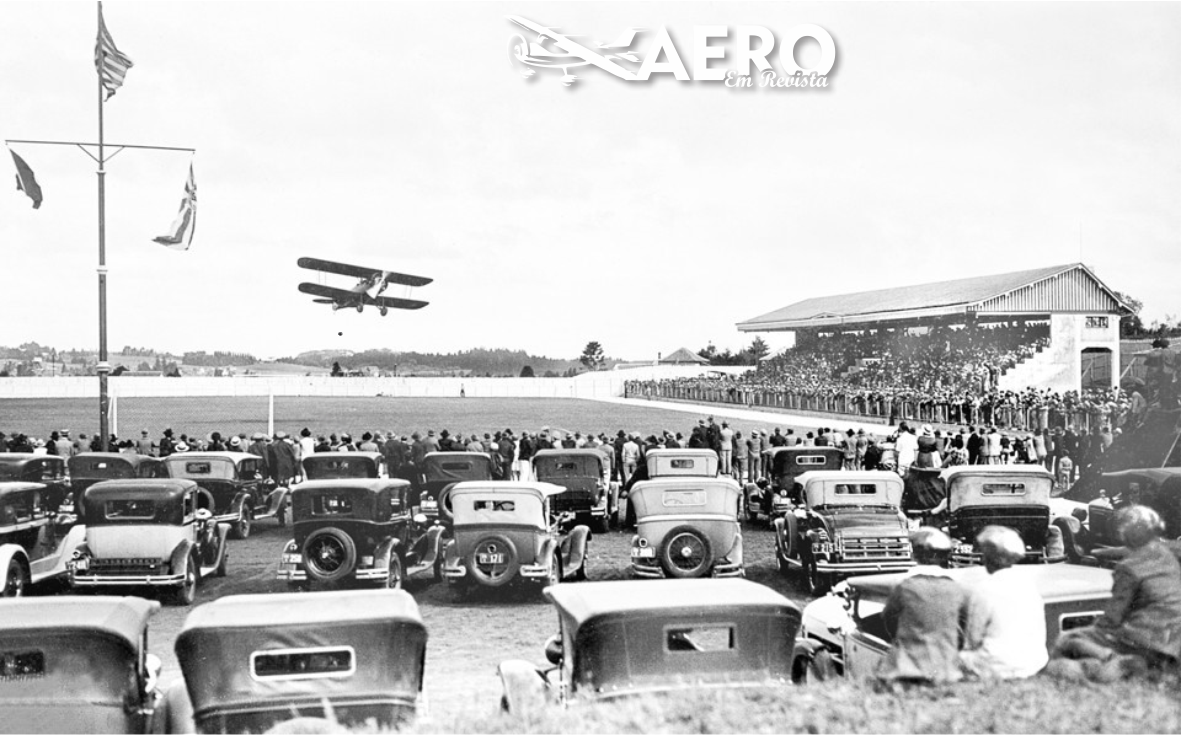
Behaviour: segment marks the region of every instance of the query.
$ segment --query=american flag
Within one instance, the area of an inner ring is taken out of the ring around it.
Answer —
[[[101,2],[99,5],[99,12],[98,21],[99,25],[95,51],[95,62],[102,87],[107,91],[106,97],[108,101],[122,85],[127,72],[133,65],[132,60],[117,49],[111,35],[105,25],[102,14]]]

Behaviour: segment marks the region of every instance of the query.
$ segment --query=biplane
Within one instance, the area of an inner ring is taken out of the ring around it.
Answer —
[[[409,309],[420,309],[428,304],[424,301],[383,296],[382,294],[391,283],[412,287],[425,286],[434,280],[429,278],[305,257],[297,259],[297,266],[312,270],[357,278],[358,282],[350,288],[338,288],[306,282],[299,284],[299,291],[315,296],[314,302],[330,304],[334,311],[343,308],[353,308],[362,313],[365,306],[376,306],[381,315],[385,316],[390,308]]]

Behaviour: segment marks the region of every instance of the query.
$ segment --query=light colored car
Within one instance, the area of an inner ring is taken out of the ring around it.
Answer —
[[[73,552],[85,539],[85,526],[73,524],[73,516],[63,518],[49,510],[46,495],[47,487],[44,483],[21,482],[0,482],[0,597],[22,597],[31,585],[66,576]]]
[[[542,668],[523,660],[506,661],[497,669],[503,685],[502,708],[521,712],[546,703],[568,704],[586,700],[601,700],[642,693],[785,686],[790,684],[794,641],[800,618],[799,608],[787,598],[762,585],[738,579],[696,579],[673,584],[656,581],[612,581],[546,588],[545,594],[558,612],[559,633],[547,642],[545,654],[550,666]]]
[[[948,533],[956,544],[951,559],[953,566],[981,564],[980,553],[974,549],[974,539],[986,525],[1008,526],[1019,534],[1027,547],[1025,563],[1063,562],[1066,558],[1059,529],[1051,525],[1051,494],[1054,476],[1039,465],[972,465],[946,468],[941,475],[946,485],[948,497]]]
[[[586,578],[585,564],[590,529],[583,524],[564,531],[570,520],[569,514],[554,514],[551,509],[551,499],[567,491],[564,487],[542,482],[489,482],[461,482],[449,488],[439,502],[451,508],[453,537],[445,543],[442,575],[461,598],[477,587],[496,589],[519,582],[531,583],[542,586],[555,585],[566,579],[581,580]]]
[[[672,476],[637,482],[630,491],[628,501],[632,504],[636,520],[636,533],[632,541],[631,556],[633,575],[644,578],[678,578],[743,576],[743,545],[738,513],[742,491],[738,484],[726,478]]]
[[[793,678],[798,683],[835,674],[857,679],[871,678],[891,645],[882,613],[891,591],[906,577],[905,572],[853,577],[838,585],[833,592],[810,603],[804,608],[793,666]],[[1012,571],[1027,578],[1040,594],[1044,603],[1048,650],[1062,632],[1091,624],[1101,617],[1112,590],[1112,573],[1105,569],[1069,564],[1016,566]],[[951,577],[969,589],[987,576],[987,571],[980,566],[948,570]]]

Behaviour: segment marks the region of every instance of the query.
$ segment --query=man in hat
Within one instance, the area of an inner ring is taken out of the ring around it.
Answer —
[[[277,485],[288,487],[299,471],[299,465],[296,455],[295,448],[287,432],[280,430],[275,433],[274,440],[268,447],[267,462],[271,477]]]
[[[316,443],[308,427],[304,427],[300,433],[299,445],[301,458],[311,456],[315,451],[315,447]]]
[[[75,452],[73,444],[69,437],[69,429],[63,429],[58,433],[58,437],[54,443],[54,453],[60,456],[67,458],[74,455]]]
[[[162,437],[158,444],[158,453],[161,458],[169,456],[174,452],[173,430],[169,427],[164,430]]]
[[[150,438],[149,430],[145,428],[141,431],[141,435],[136,444],[137,453],[146,456],[155,456],[155,448],[154,444]]]

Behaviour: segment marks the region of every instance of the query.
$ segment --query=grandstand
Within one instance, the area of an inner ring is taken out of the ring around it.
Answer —
[[[917,373],[945,388],[1020,391],[1030,387],[1061,392],[1116,387],[1120,379],[1119,319],[1128,313],[1118,296],[1081,262],[1017,272],[807,299],[736,324],[740,332],[796,332],[795,357],[781,364],[782,372],[836,378],[866,388],[912,386]],[[983,385],[968,385],[979,378]]]

